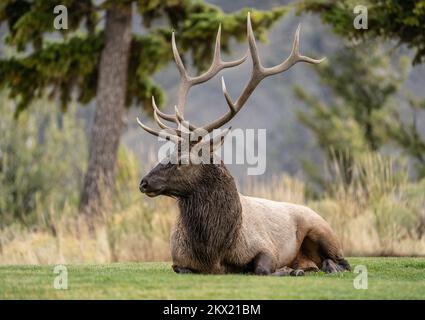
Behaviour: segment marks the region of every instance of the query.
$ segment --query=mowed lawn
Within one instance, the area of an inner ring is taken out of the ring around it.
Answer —
[[[170,263],[122,263],[98,265],[68,265],[68,290],[58,290],[53,287],[54,279],[57,275],[53,273],[54,266],[0,266],[0,299],[425,299],[425,258],[350,258],[349,261],[353,267],[360,265],[366,266],[368,275],[368,290],[356,289],[353,284],[355,277],[359,275],[352,272],[335,275],[328,275],[321,272],[308,274],[304,277],[285,277],[242,275],[178,275],[173,272]]]

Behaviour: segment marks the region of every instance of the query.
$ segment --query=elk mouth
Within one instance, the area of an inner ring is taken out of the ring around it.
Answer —
[[[155,197],[161,194],[162,194],[163,188],[158,188],[160,189],[152,190],[146,190],[144,193],[149,197]]]

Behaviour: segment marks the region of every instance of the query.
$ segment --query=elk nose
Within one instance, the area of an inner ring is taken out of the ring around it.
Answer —
[[[147,183],[146,179],[142,179],[142,180],[139,186],[139,190],[143,193],[145,192],[148,185],[148,181]]]

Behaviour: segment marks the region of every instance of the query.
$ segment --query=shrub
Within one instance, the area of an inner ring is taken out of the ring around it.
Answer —
[[[8,225],[16,221],[28,226],[34,225],[52,227],[53,214],[59,214],[66,204],[73,206],[77,203],[86,160],[86,142],[83,128],[76,119],[75,114],[71,109],[65,116],[54,104],[41,101],[33,105],[28,112],[20,114],[15,120],[15,104],[0,95],[0,137],[0,227]]]

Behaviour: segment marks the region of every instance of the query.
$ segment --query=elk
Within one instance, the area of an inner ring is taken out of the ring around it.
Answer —
[[[230,128],[215,136],[205,139],[215,130],[229,122],[241,109],[258,84],[266,77],[284,72],[300,61],[312,64],[319,64],[323,59],[317,60],[299,54],[299,43],[300,25],[296,31],[290,56],[280,64],[269,68],[261,64],[249,14],[247,20],[247,32],[249,48],[244,57],[234,61],[224,62],[221,57],[220,47],[221,25],[218,30],[212,64],[206,72],[193,78],[187,73],[177,49],[174,32],[172,36],[172,50],[181,78],[178,101],[174,114],[168,114],[160,111],[152,98],[155,120],[163,130],[153,129],[145,125],[137,118],[138,124],[149,133],[176,143],[176,148],[142,179],[139,187],[140,191],[150,197],[162,195],[176,198],[179,209],[179,214],[171,235],[172,268],[177,273],[207,273],[212,274],[235,273],[253,273],[259,275],[304,275],[304,272],[322,270],[328,273],[341,272],[350,269],[349,263],[345,260],[340,243],[328,223],[318,214],[305,206],[245,196],[238,192],[233,178],[222,162],[192,162],[195,151],[206,144],[211,146],[209,157],[214,157],[214,153],[221,145]],[[186,97],[191,87],[209,80],[223,69],[238,66],[246,60],[250,53],[253,65],[251,76],[239,97],[233,102],[222,78],[222,90],[229,109],[225,114],[208,124],[198,127],[186,121],[183,114]],[[188,142],[188,137],[197,136],[189,141],[189,151],[184,151],[181,145]],[[176,124],[176,129],[166,125],[162,120]]]

